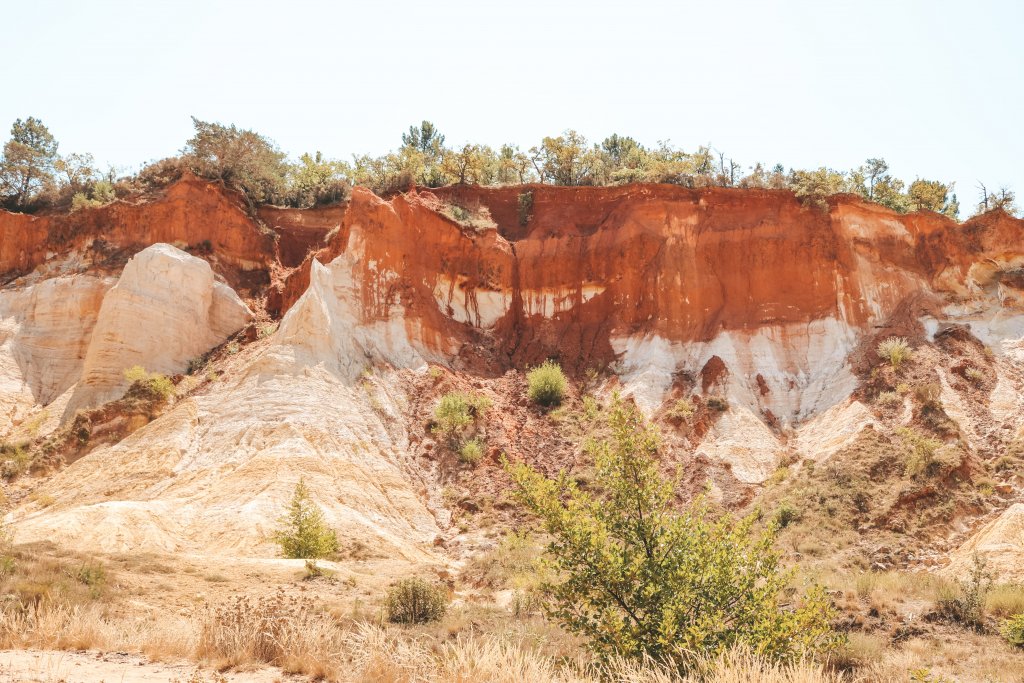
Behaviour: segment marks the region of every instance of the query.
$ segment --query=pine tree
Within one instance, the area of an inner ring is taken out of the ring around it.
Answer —
[[[284,556],[291,559],[314,559],[324,557],[336,551],[338,547],[336,533],[328,527],[320,510],[311,499],[304,480],[300,479],[285,513],[279,520],[280,527],[274,535],[274,541],[280,545]]]

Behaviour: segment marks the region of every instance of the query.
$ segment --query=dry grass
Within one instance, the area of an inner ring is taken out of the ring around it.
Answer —
[[[311,601],[280,596],[254,600],[240,599],[219,608],[212,608],[191,619],[160,625],[141,621],[119,621],[106,615],[98,604],[83,606],[49,605],[19,613],[7,612],[0,619],[2,647],[53,649],[139,651],[156,660],[189,657],[222,670],[272,664],[290,673],[303,674],[317,679],[347,683],[520,683],[595,683],[614,680],[623,683],[670,683],[687,681],[649,664],[622,661],[603,668],[545,656],[515,637],[467,635],[444,642],[418,636],[406,629],[383,628],[367,624],[344,624],[315,609]],[[827,683],[839,680],[814,664],[774,665],[747,654],[739,653],[705,664],[702,682]]]
[[[987,614],[999,618],[1005,618],[1024,613],[1024,586],[1017,584],[998,584],[993,586],[986,597],[985,610]]]
[[[441,623],[413,627],[383,627],[352,618],[345,610],[329,610],[316,593],[297,598],[281,593],[231,600],[218,606],[202,605],[188,613],[152,611],[142,618],[126,607],[126,565],[134,566],[140,576],[154,576],[170,569],[156,557],[109,557],[104,563],[51,546],[30,546],[6,551],[13,562],[0,579],[0,589],[10,596],[0,610],[0,648],[24,648],[139,652],[156,661],[189,659],[207,667],[245,671],[273,665],[287,672],[338,683],[411,683],[536,681],[540,683],[689,683],[648,663],[620,662],[600,669],[585,655],[580,642],[540,616],[513,616],[508,608],[468,603],[455,607]],[[835,682],[908,680],[910,671],[923,668],[950,679],[972,681],[976,670],[989,672],[991,680],[1005,680],[1005,672],[1020,670],[1024,659],[997,636],[975,634],[944,623],[930,626],[922,618],[947,583],[929,574],[882,573],[820,573],[818,579],[830,587],[837,605],[861,620],[853,627],[847,647],[831,663],[842,675],[815,663],[780,667],[741,653],[705,665],[692,681]],[[534,563],[536,544],[520,537],[507,539],[470,573],[481,583],[513,588]],[[1013,612],[1021,596],[1017,586],[997,586],[987,603],[990,614]],[[892,628],[904,622],[919,625],[910,640],[894,639]],[[374,620],[380,612],[371,603],[367,616]],[[192,571],[188,581],[201,580],[203,572]]]
[[[329,677],[334,668],[331,662],[333,655],[344,648],[344,634],[335,621],[318,610],[311,600],[287,595],[281,592],[272,596],[253,599],[241,597],[223,606],[209,608],[197,617],[197,638],[195,656],[222,669],[257,663],[277,665],[289,672],[302,673],[317,677]]]

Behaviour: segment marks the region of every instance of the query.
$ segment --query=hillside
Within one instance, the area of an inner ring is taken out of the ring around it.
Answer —
[[[1024,581],[1024,222],[996,209],[961,224],[933,211],[901,214],[851,195],[831,196],[824,208],[801,202],[791,191],[636,184],[604,187],[515,186],[422,188],[385,200],[359,187],[345,204],[311,209],[249,208],[242,195],[188,174],[162,191],[73,213],[0,214],[0,425],[8,524],[16,544],[60,557],[101,558],[136,593],[120,613],[194,607],[196,574],[218,574],[203,591],[222,599],[248,588],[265,595],[278,583],[300,593],[271,535],[300,478],[307,484],[342,546],[331,566],[345,584],[322,587],[347,612],[357,613],[392,578],[423,571],[446,580],[464,603],[505,608],[512,588],[482,581],[473,568],[527,519],[511,502],[502,457],[586,479],[590,464],[581,443],[597,428],[587,411],[619,395],[633,401],[664,433],[664,466],[681,467],[681,499],[704,492],[725,512],[791,510],[780,541],[787,558],[828,583],[849,632],[878,640],[879,661],[912,652],[911,641],[948,640],[968,649],[1003,648],[988,664],[921,647],[917,663],[971,681],[1024,662],[999,639],[921,616],[921,604],[879,606],[835,576],[924,576],[947,581],[966,578],[977,553],[1003,583]],[[465,464],[431,429],[435,405],[450,391],[476,392],[492,404],[478,427],[484,457]],[[572,379],[564,407],[549,414],[526,401],[524,372],[550,358]],[[124,375],[133,365],[172,379],[167,393],[143,394]],[[901,367],[878,357],[880,341],[904,338],[913,353]]]

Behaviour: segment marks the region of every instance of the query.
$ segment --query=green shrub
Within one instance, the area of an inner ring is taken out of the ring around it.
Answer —
[[[693,415],[695,408],[692,402],[686,398],[679,398],[668,411],[667,416],[672,419],[684,421]]]
[[[799,521],[802,516],[802,512],[788,501],[783,501],[777,509],[773,518],[780,529],[785,528],[794,522]]]
[[[124,370],[124,376],[131,384],[128,391],[136,390],[155,400],[167,400],[174,392],[174,384],[168,377],[159,373],[148,373],[142,366],[136,365]]]
[[[566,387],[566,378],[559,364],[549,359],[542,364],[530,370],[527,374],[528,396],[531,401],[539,405],[546,407],[559,405],[564,398]]]
[[[533,206],[534,198],[532,192],[526,192],[518,194],[518,212],[519,226],[526,227],[533,212]]]
[[[325,575],[325,570],[318,564],[316,559],[306,559],[304,564],[305,572],[305,578],[310,579],[321,577]]]
[[[939,440],[925,436],[909,428],[899,428],[896,432],[900,437],[907,449],[908,453],[905,463],[905,474],[912,477],[925,476],[936,476],[944,473],[960,465],[961,459],[959,452],[955,446],[946,446]]]
[[[461,449],[463,436],[466,430],[480,417],[484,415],[491,405],[491,401],[484,396],[467,394],[460,392],[449,392],[442,396],[434,411],[434,424],[432,428],[433,432],[446,439],[450,448],[457,451]]]
[[[327,556],[337,551],[338,541],[335,532],[326,525],[322,512],[311,499],[304,480],[300,479],[285,513],[279,520],[279,528],[272,538],[281,548],[284,557],[292,559],[314,559]]]
[[[880,358],[887,360],[894,369],[898,369],[900,365],[911,358],[912,352],[906,339],[901,337],[889,337],[878,344],[877,348],[877,352]]]
[[[474,438],[468,440],[462,444],[459,450],[459,458],[461,462],[472,465],[477,464],[482,458],[484,454],[484,443],[478,438]]]
[[[924,382],[914,387],[914,395],[921,404],[926,407],[940,407],[941,385],[937,382]]]
[[[388,620],[394,623],[417,624],[440,620],[447,611],[448,601],[447,589],[442,586],[431,583],[423,579],[414,577],[400,580],[389,588],[385,602]]]
[[[1002,623],[1000,631],[1009,644],[1015,647],[1024,648],[1024,612],[1005,620]]]
[[[94,563],[87,563],[80,566],[74,574],[74,578],[80,583],[88,587],[90,595],[94,598],[98,597],[102,592],[106,579],[106,571],[103,565]]]
[[[552,539],[546,550],[551,579],[544,584],[549,615],[575,633],[586,637],[596,656],[605,661],[619,657],[653,659],[685,672],[693,667],[696,657],[713,657],[737,647],[747,647],[772,660],[790,660],[835,648],[842,639],[830,628],[831,608],[823,591],[816,587],[798,596],[789,591],[792,573],[781,570],[773,525],[763,532],[755,532],[756,514],[737,521],[728,514],[715,514],[703,498],[678,511],[673,479],[662,476],[656,460],[661,438],[635,408],[617,399],[609,413],[610,439],[593,447],[597,496],[581,489],[565,472],[551,480],[524,464],[506,464],[519,500],[536,516]]]

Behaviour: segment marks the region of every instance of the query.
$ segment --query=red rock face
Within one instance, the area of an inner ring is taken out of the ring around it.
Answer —
[[[338,232],[317,256],[323,263],[352,248],[360,249],[365,299],[363,309],[367,321],[388,316],[388,304],[399,303],[428,349],[461,348],[462,357],[493,364],[495,370],[555,356],[570,367],[580,368],[614,360],[611,337],[654,335],[673,342],[709,341],[722,332],[741,332],[834,318],[863,331],[888,319],[907,298],[931,290],[952,294],[964,288],[968,269],[997,252],[1007,262],[1021,252],[1022,221],[994,214],[960,225],[934,213],[901,216],[851,197],[834,197],[828,212],[802,205],[790,192],[724,189],[691,190],[670,186],[633,186],[602,188],[525,187],[485,188],[459,186],[399,196],[389,203],[357,188]],[[438,213],[446,202],[471,209],[486,208],[496,228],[480,230],[465,227]],[[294,272],[273,301],[281,314],[302,294],[308,282],[308,262]]]
[[[616,360],[613,339],[655,336],[672,343],[708,342],[724,332],[744,334],[831,319],[863,332],[883,323],[911,299],[934,293],[967,297],[1024,264],[1021,243],[1023,221],[994,212],[960,225],[932,212],[902,216],[852,197],[835,197],[826,211],[805,206],[789,192],[644,185],[600,188],[533,186],[494,188],[459,186],[401,195],[387,202],[358,187],[348,205],[306,210],[261,207],[258,217],[277,233],[277,242],[261,232],[237,195],[215,184],[189,177],[170,187],[161,198],[145,203],[118,202],[100,209],[37,217],[0,213],[0,274],[27,272],[56,254],[86,249],[96,240],[130,255],[157,241],[189,246],[208,258],[235,286],[251,272],[264,275],[247,283],[257,291],[277,275],[267,294],[267,310],[282,316],[308,287],[311,257],[327,263],[344,252],[355,256],[360,308],[365,322],[403,315],[411,339],[438,358],[455,354],[472,367],[493,372],[554,357],[576,370]],[[494,227],[465,226],[443,215],[446,205],[463,206],[478,218],[488,213]]]
[[[327,235],[340,228],[346,209],[346,204],[306,209],[298,209],[267,206],[261,206],[258,211],[259,218],[279,235],[278,244],[278,253],[281,264],[288,269],[301,265],[307,254],[322,247]]]
[[[265,273],[274,260],[273,240],[262,233],[249,217],[239,196],[215,184],[192,177],[186,177],[168,188],[162,196],[155,200],[136,204],[121,201],[99,208],[81,210],[70,214],[33,217],[0,211],[0,277],[29,271],[46,261],[51,255],[86,249],[101,242],[105,253],[120,252],[129,256],[159,241],[194,249],[198,253],[213,257],[227,267],[218,269],[230,279],[246,279],[239,274],[261,270]]]

